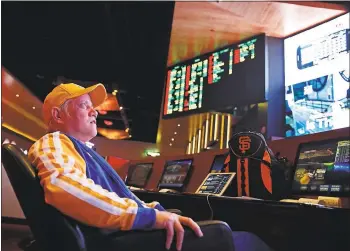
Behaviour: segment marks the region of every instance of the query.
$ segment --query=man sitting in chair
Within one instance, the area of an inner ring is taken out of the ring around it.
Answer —
[[[70,83],[68,84],[61,84],[53,89],[47,96],[43,105],[43,112],[44,120],[50,132],[33,144],[29,151],[28,156],[33,165],[37,167],[39,178],[45,194],[45,201],[63,213],[78,221],[90,226],[106,229],[122,231],[134,230],[163,229],[167,231],[166,246],[169,250],[176,232],[176,248],[181,251],[184,235],[183,225],[192,229],[198,237],[202,237],[203,233],[197,223],[190,218],[177,215],[166,211],[158,202],[146,203],[137,198],[126,186],[123,181],[107,162],[99,155],[85,144],[97,135],[96,119],[98,114],[94,108],[103,103],[107,96],[104,86],[99,84],[86,88]],[[236,251],[245,250],[256,250],[270,250],[259,238],[252,234],[242,232],[233,234],[234,242],[243,244],[236,247]]]

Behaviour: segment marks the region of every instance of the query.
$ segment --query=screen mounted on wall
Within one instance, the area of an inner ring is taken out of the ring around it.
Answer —
[[[223,109],[229,106],[243,105],[257,103],[265,101],[265,35],[260,35],[233,45],[228,46],[214,52],[208,53],[168,68],[167,75],[163,109],[163,117],[167,118],[191,114]]]
[[[350,43],[349,20],[349,13],[339,17],[286,39],[284,43],[285,61],[285,88],[286,110],[285,118],[286,122],[286,136],[296,136],[309,134],[347,127],[349,126],[349,100],[350,96],[349,81]]]

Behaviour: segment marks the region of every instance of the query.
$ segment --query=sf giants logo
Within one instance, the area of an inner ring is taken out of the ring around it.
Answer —
[[[242,136],[240,137],[239,138],[239,149],[240,149],[242,153],[244,153],[248,150],[250,149],[251,145],[251,140],[249,136]]]

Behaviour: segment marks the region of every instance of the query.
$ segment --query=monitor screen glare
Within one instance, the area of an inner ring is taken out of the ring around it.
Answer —
[[[150,172],[152,169],[152,164],[137,164],[137,165],[130,167],[132,168],[130,176],[130,178],[128,178],[127,183],[129,185],[139,187],[143,187],[146,185]]]
[[[296,169],[293,182],[293,191],[318,195],[319,194],[330,194],[350,193],[350,163],[349,165],[350,139],[344,140],[329,140],[324,142],[307,144],[301,145],[299,155],[296,161]]]
[[[174,161],[171,161],[167,162],[165,168],[163,176],[159,184],[159,186],[164,187],[181,187],[183,186],[186,179],[190,170],[192,164],[192,160],[178,160]]]

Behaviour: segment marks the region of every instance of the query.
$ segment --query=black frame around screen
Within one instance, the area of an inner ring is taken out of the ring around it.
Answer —
[[[230,105],[226,105],[221,107],[217,107],[208,109],[204,109],[204,107],[184,112],[169,114],[165,115],[164,110],[167,100],[166,101],[167,84],[166,84],[168,80],[166,76],[165,82],[165,86],[164,86],[162,102],[163,102],[162,111],[162,119],[169,119],[181,117],[210,111],[214,109],[218,111],[225,110],[227,111],[226,107],[229,106],[229,107],[247,105],[254,103],[263,103],[267,101],[266,92],[267,84],[265,80],[266,76],[264,75],[262,78],[264,82],[264,86],[265,92],[264,97],[259,98],[259,100],[255,100],[251,102],[245,102],[241,103],[241,102],[237,103],[235,102]],[[195,57],[178,62],[166,68],[166,72],[180,65],[187,65],[199,58],[206,57],[216,52],[239,45],[240,44],[256,38],[262,40],[264,43],[264,54],[262,55],[264,62],[264,74],[266,74],[266,52],[267,40],[266,42],[267,35],[264,33],[260,33],[251,37],[238,41],[240,42],[233,43],[205,53],[199,55]]]
[[[146,186],[153,171],[153,163],[136,163],[138,164],[133,164],[129,166],[126,182],[125,182],[127,186],[131,186],[140,188],[144,188]],[[130,168],[135,168],[131,171],[134,171],[139,165],[151,165],[151,167],[148,173],[145,181],[143,185],[140,185],[130,184],[130,179],[132,175],[132,173],[130,173]]]
[[[211,173],[213,171],[214,165],[217,159],[221,157],[225,158],[224,159],[223,163],[223,167],[224,167],[225,159],[227,158],[228,154],[217,154],[219,155],[215,155],[212,163],[210,169],[209,173]]]
[[[164,166],[162,174],[158,184],[158,188],[160,189],[165,188],[178,190],[182,190],[187,185],[190,178],[193,167],[193,158],[190,158],[186,159],[180,159],[170,160],[166,161]],[[182,161],[191,161],[191,163],[188,169],[186,176],[182,185],[180,186],[168,186],[168,184],[162,184],[161,182],[165,174],[166,170],[166,169],[169,165],[169,163],[174,162],[180,162]]]
[[[303,191],[294,189],[293,185],[295,173],[297,169],[297,164],[299,159],[300,151],[303,147],[308,146],[320,144],[324,144],[333,142],[337,142],[346,140],[350,140],[350,137],[337,137],[339,138],[327,139],[323,140],[300,143],[298,147],[293,166],[292,179],[292,186],[291,188],[293,197],[294,196],[300,196],[304,195],[315,196],[324,196],[349,197],[350,195],[350,191],[348,192],[334,192],[330,191],[326,192],[318,191]]]

